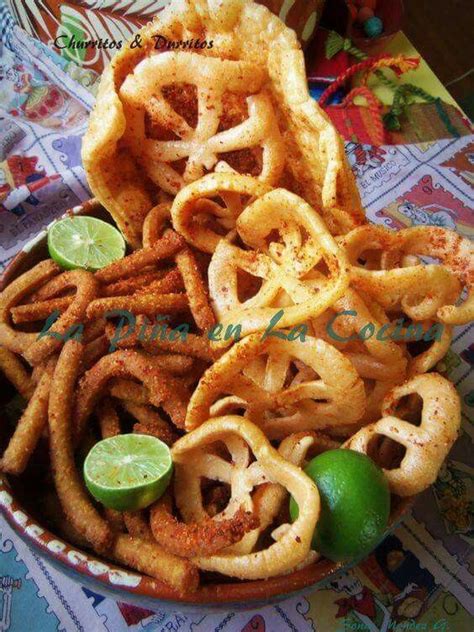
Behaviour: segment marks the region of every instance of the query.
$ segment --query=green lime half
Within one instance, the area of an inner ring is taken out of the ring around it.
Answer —
[[[173,469],[171,454],[167,445],[155,437],[141,434],[124,434],[105,439],[95,444],[86,457],[83,470],[86,486],[92,495],[105,506],[121,511],[134,511],[150,505],[162,495],[168,486]]]
[[[62,219],[56,222],[48,229],[48,248],[51,258],[62,267],[67,270],[81,268],[93,271],[100,269],[112,262],[123,257],[126,249],[125,241],[122,235],[114,226],[96,218],[85,216],[79,216]]]
[[[325,452],[311,460],[304,472],[317,484],[321,500],[321,514],[313,536],[312,547],[332,561],[356,561],[366,556],[379,544],[386,530],[390,511],[390,494],[388,484],[382,470],[366,455],[347,449],[338,449]],[[290,513],[292,521],[298,517],[298,505],[292,497],[290,503]]]

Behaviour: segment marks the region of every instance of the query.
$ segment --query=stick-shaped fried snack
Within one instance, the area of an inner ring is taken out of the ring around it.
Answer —
[[[199,583],[199,574],[197,568],[189,561],[178,557],[167,552],[155,542],[142,539],[123,534],[117,534],[111,552],[112,556],[118,561],[143,573],[166,583],[182,594],[195,591]]]
[[[72,525],[88,540],[96,551],[103,552],[109,548],[112,542],[112,533],[106,521],[102,518],[94,507],[77,470],[74,459],[74,455],[72,431],[72,414],[74,397],[83,348],[79,342],[71,340],[64,345],[55,368],[51,389],[49,408],[50,450],[51,462],[56,489],[63,509]]]
[[[16,306],[11,309],[11,313],[12,319],[15,324],[20,324],[29,322],[33,322],[46,319],[55,312],[63,313],[72,303],[74,300],[74,296],[66,296],[28,304]]]
[[[105,398],[98,404],[97,415],[102,438],[105,439],[120,434],[121,430],[120,425],[120,420],[116,410],[112,402],[109,398]]]
[[[24,332],[16,330],[11,326],[10,319],[10,309],[19,303],[24,297],[50,279],[59,272],[59,267],[51,260],[46,260],[41,262],[17,278],[11,283],[7,287],[0,295],[0,345],[4,346],[11,351],[22,354],[36,342],[37,338],[37,333]]]
[[[168,231],[165,235],[151,247],[142,249],[112,263],[98,271],[95,276],[102,283],[113,282],[130,275],[139,273],[144,268],[150,265],[171,257],[182,248],[185,242],[183,238],[173,231]]]
[[[76,289],[73,302],[59,318],[54,324],[54,329],[56,336],[52,337],[48,336],[44,336],[39,338],[27,349],[23,353],[24,357],[33,365],[39,364],[52,353],[61,347],[62,342],[61,338],[72,326],[83,324],[85,317],[87,306],[96,298],[98,290],[98,284],[93,274],[84,270],[76,269],[63,274],[66,280],[65,284],[65,288],[72,287]]]
[[[29,400],[34,390],[34,386],[32,378],[18,356],[14,353],[5,348],[0,347],[0,370],[25,400]]]
[[[18,422],[17,426],[0,463],[0,468],[5,472],[18,475],[24,471],[45,427],[48,422],[48,404],[53,373],[56,360],[50,359],[45,368],[22,416]]]

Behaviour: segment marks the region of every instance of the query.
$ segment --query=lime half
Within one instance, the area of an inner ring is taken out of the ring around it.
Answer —
[[[108,438],[98,442],[90,451],[84,462],[84,477],[87,488],[94,497],[105,506],[121,511],[134,511],[148,506],[160,497],[168,486],[173,469],[171,454],[167,445],[155,437],[141,434],[124,434]]]
[[[65,218],[54,223],[48,231],[48,247],[51,258],[63,268],[67,270],[81,268],[93,271],[100,269],[112,262],[123,257],[126,249],[125,241],[122,235],[114,226],[96,218],[83,216]]]

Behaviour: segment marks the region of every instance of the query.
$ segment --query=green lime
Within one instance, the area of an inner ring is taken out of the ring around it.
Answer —
[[[388,484],[381,469],[366,455],[347,449],[336,449],[325,452],[311,460],[304,471],[317,484],[321,499],[321,514],[313,536],[312,547],[332,561],[352,561],[361,559],[370,553],[381,540],[387,527],[390,510],[390,494]],[[298,517],[298,506],[292,497],[290,503],[290,514],[293,521]]]
[[[52,224],[48,231],[48,250],[52,259],[65,269],[83,268],[92,271],[100,269],[112,262],[123,257],[126,249],[125,241],[118,229],[104,221],[88,216],[67,217]]]
[[[162,496],[169,483],[173,469],[171,454],[167,445],[155,437],[141,434],[124,434],[111,437],[98,442],[89,452],[84,463],[84,477],[87,488],[94,497],[105,506],[121,511],[133,511],[146,507]]]

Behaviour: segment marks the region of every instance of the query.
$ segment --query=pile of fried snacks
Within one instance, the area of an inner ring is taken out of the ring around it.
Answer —
[[[0,462],[1,470],[12,478],[34,475],[40,509],[48,523],[67,540],[170,585],[178,593],[196,591],[200,581],[218,581],[219,574],[245,581],[277,577],[319,561],[310,544],[320,511],[319,489],[301,468],[315,455],[337,446],[366,453],[383,469],[394,497],[414,496],[433,482],[458,433],[461,403],[453,385],[433,370],[449,349],[454,325],[469,323],[474,314],[472,244],[447,229],[425,225],[395,232],[366,222],[340,137],[307,91],[303,56],[293,32],[263,6],[244,0],[226,2],[177,0],[140,32],[142,47],[121,49],[104,73],[82,154],[91,189],[129,241],[129,254],[94,273],[80,269],[63,271],[50,259],[42,261],[11,282],[0,295],[0,369],[24,401],[23,413],[11,432]],[[146,510],[120,513],[97,505],[84,487],[80,465],[95,442],[125,432],[154,435],[171,447],[175,473],[166,494]],[[157,32],[169,40],[212,39],[213,48],[157,51],[153,46]],[[288,495],[295,498],[301,512],[290,525]]]

